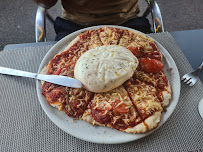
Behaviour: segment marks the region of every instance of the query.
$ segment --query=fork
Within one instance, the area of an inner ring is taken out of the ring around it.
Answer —
[[[197,81],[197,79],[200,73],[203,68],[203,61],[201,64],[195,71],[185,74],[181,79],[183,82],[190,86],[194,86],[194,85]]]

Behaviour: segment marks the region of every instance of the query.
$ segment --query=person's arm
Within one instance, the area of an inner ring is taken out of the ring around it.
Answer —
[[[57,1],[58,0],[34,0],[36,4],[37,4],[43,7],[48,9],[55,5]]]

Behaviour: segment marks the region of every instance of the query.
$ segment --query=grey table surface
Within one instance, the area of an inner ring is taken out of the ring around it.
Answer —
[[[194,70],[195,69],[203,62],[203,29],[199,29],[197,30],[179,31],[169,33],[173,36],[181,50],[182,50],[184,54],[190,63]],[[203,84],[203,72],[201,73],[200,74],[200,79]]]
[[[194,69],[196,69],[203,61],[203,29],[197,29],[195,30],[176,31],[172,32],[169,33],[173,36],[181,50],[182,50],[184,54],[193,68]],[[4,49],[5,50],[9,50],[21,48],[26,47],[36,46],[40,46],[51,45],[56,43],[56,41],[53,41],[49,42],[45,42],[33,43],[15,44],[10,44],[5,46]],[[200,74],[200,79],[203,84],[203,72],[201,73]]]
[[[2,140],[0,140],[0,151],[80,151],[84,152],[101,151],[101,152],[106,151],[112,152],[123,151],[133,152],[138,151],[188,151],[202,151],[203,145],[202,140],[203,142],[203,122],[198,112],[197,107],[200,100],[203,96],[203,86],[200,81],[193,87],[189,87],[186,85],[181,85],[180,96],[177,106],[174,111],[173,114],[165,124],[155,132],[148,136],[139,140],[128,143],[114,145],[106,144],[106,145],[87,142],[74,137],[64,132],[53,124],[40,107],[36,93],[36,89],[34,84],[34,80],[24,78],[20,78],[5,76],[1,76],[1,85],[0,90],[3,92],[0,95],[1,100],[0,105],[1,108],[0,113],[0,136]],[[48,46],[46,43],[34,44],[31,47],[27,44],[19,44],[19,54],[15,45],[10,45],[15,48],[8,51],[1,51],[0,62],[2,66],[7,66],[11,68],[19,68],[23,70],[33,72],[37,70],[40,62],[46,53],[52,46],[55,42],[47,42],[52,44]],[[182,51],[173,38],[170,33],[164,32],[166,33],[154,34],[151,35],[154,39],[161,43],[170,53],[176,63],[178,69],[181,76],[189,70],[192,70],[192,68]],[[27,66],[28,64],[33,66]]]

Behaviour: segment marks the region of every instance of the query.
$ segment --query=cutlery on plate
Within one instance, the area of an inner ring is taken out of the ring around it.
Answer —
[[[4,67],[0,67],[0,73],[3,74],[11,75],[16,76],[27,77],[36,79],[41,80],[52,83],[64,86],[66,86],[74,88],[81,88],[82,86],[81,82],[73,78],[67,76],[53,75],[47,75],[34,73],[18,70]]]
[[[185,74],[181,79],[183,82],[190,86],[193,86],[197,81],[197,79],[200,73],[203,68],[203,61],[201,64],[195,71]]]

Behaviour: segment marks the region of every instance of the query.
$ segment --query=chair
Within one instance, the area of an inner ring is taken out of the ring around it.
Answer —
[[[46,42],[46,17],[53,25],[54,21],[54,20],[48,12],[47,9],[40,6],[39,6],[37,10],[36,16],[35,29],[35,33],[36,43],[39,42]],[[162,18],[160,10],[158,5],[156,1],[154,0],[146,0],[147,4],[148,2],[148,6],[147,8],[143,14],[142,17],[146,17],[151,13],[152,18],[153,30],[154,33],[163,32],[164,32],[164,30]]]

